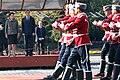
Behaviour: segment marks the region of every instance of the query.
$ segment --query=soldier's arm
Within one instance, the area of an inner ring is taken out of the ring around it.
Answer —
[[[64,21],[63,24],[66,25],[68,23],[74,22],[76,19],[75,17]]]
[[[58,19],[57,22],[64,21],[64,20],[68,20],[70,16],[71,15],[66,15],[68,16],[64,16],[64,18]]]
[[[76,25],[79,25],[83,19],[81,18],[76,18],[76,20],[75,21],[70,23],[70,25],[66,25],[64,29],[65,31],[76,28],[75,24]]]

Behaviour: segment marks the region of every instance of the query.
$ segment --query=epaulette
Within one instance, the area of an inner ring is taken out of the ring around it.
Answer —
[[[112,19],[113,20],[115,20],[119,18],[120,17],[120,13],[116,14],[115,14]]]
[[[76,15],[78,16],[76,17],[80,18],[84,16],[88,17],[87,16],[87,14],[85,13],[81,13]]]

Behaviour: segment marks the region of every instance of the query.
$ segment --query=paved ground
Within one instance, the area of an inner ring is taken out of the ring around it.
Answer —
[[[40,80],[44,77],[52,73],[53,69],[26,69],[12,70],[5,70],[1,69],[0,72],[0,80]],[[92,69],[93,73],[94,74],[98,72],[99,72],[99,65],[98,65],[100,61],[100,56],[98,55],[94,55],[93,57],[93,55],[89,58],[91,59],[91,63],[95,63],[96,64],[92,65]],[[98,79],[92,79],[95,80],[100,80]]]

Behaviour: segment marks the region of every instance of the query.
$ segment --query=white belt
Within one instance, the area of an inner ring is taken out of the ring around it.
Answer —
[[[80,37],[78,36],[88,35],[88,33],[84,34],[65,34],[65,33],[61,35],[65,36],[69,36]]]
[[[80,37],[78,36],[88,35],[88,33],[84,34],[73,34],[74,37]]]
[[[66,34],[64,33],[61,35],[66,36],[73,36],[73,34]]]

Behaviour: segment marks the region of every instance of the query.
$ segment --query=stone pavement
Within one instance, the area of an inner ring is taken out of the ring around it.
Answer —
[[[50,74],[51,74],[54,69],[26,69],[12,70],[2,70],[1,68],[0,73],[0,80],[42,80],[42,78]],[[91,58],[92,68],[93,74],[97,74],[95,73],[99,72],[99,68],[100,56],[98,55],[91,55],[90,60]],[[95,80],[100,80],[98,79],[92,79]]]
[[[52,73],[53,69],[37,69],[33,70],[12,70],[0,71],[0,80],[42,80],[42,78],[47,76],[48,75]],[[99,70],[96,69],[97,71],[93,70],[96,71],[93,73],[95,73]],[[95,80],[100,80],[98,79],[92,79]]]

